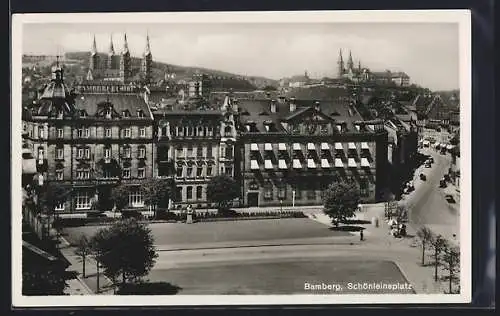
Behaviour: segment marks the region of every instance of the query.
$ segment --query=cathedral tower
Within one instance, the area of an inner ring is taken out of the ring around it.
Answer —
[[[339,78],[343,76],[345,72],[344,63],[342,53],[342,49],[340,49],[339,54],[338,65],[338,69],[337,74]]]
[[[354,64],[351,51],[349,51],[349,58],[347,64],[347,71],[351,71],[350,70],[354,71]]]
[[[97,50],[96,43],[95,34],[94,36],[92,45],[91,50],[89,65],[89,70],[93,72],[94,71],[96,71],[99,67],[99,58]]]
[[[144,77],[144,79],[146,83],[150,83],[152,80],[152,55],[150,45],[149,36],[147,33],[145,51],[144,51],[141,70]]]
[[[127,37],[125,32],[124,37],[124,43],[123,50],[121,55],[120,64],[120,76],[121,80],[125,82],[129,80],[131,76],[131,58],[128,46]]]
[[[115,61],[114,63],[115,57],[115,53],[114,48],[112,34],[110,37],[110,41],[108,53],[107,65],[107,69],[112,69],[116,68]]]

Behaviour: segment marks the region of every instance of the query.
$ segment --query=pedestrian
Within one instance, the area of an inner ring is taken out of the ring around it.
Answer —
[[[363,241],[364,239],[364,234],[362,229],[360,232],[360,241]]]

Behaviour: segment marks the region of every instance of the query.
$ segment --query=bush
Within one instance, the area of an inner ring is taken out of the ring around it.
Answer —
[[[125,210],[127,211],[122,211],[122,218],[124,219],[133,218],[138,220],[142,219],[143,216],[142,216],[141,212],[140,212],[136,210]]]
[[[87,223],[87,219],[83,218],[56,218],[53,223],[53,227],[55,228],[70,227],[74,227],[83,226]]]
[[[238,217],[239,215],[239,213],[234,210],[230,209],[219,209],[217,213],[217,217],[230,217],[230,218],[234,217]]]
[[[156,219],[161,220],[179,220],[179,216],[176,214],[175,213],[162,210],[163,211],[158,211],[156,215]]]
[[[121,285],[117,291],[117,294],[122,295],[173,295],[178,293],[182,288],[171,284],[167,282],[154,282],[150,283],[138,283],[136,284],[132,283],[128,283]]]

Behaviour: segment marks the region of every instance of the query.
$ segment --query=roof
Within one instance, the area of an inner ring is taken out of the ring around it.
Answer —
[[[139,110],[141,110],[145,113],[146,117],[151,117],[149,108],[142,97],[137,94],[127,94],[122,93],[118,94],[79,94],[76,98],[76,107],[80,110],[85,110],[89,116],[95,115],[99,109],[99,105],[108,102],[112,104],[115,111],[121,113],[126,110],[130,112],[132,116]]]
[[[288,91],[285,95],[287,97],[294,97],[301,100],[338,100],[349,96],[347,89],[343,88],[336,87],[314,86],[316,87],[299,88],[295,88]]]
[[[315,101],[313,100],[295,100],[296,110],[292,112],[290,110],[290,99],[283,102],[276,102],[277,112],[271,113],[271,99],[262,99],[260,100],[240,100],[238,104],[240,109],[240,119],[243,124],[246,122],[251,121],[255,123],[255,128],[260,132],[266,132],[265,125],[269,122],[274,122],[275,132],[285,132],[280,123],[306,114],[308,111],[312,111]],[[330,119],[344,122],[348,124],[348,130],[355,121],[362,121],[362,118],[357,111],[353,110],[349,111],[350,108],[347,102],[337,101],[321,101],[319,105],[321,113]]]

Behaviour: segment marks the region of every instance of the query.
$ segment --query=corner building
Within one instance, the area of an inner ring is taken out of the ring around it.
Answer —
[[[269,206],[318,205],[322,203],[322,191],[333,182],[348,179],[352,179],[358,183],[362,200],[366,202],[374,202],[383,198],[383,191],[386,181],[387,149],[387,134],[382,121],[363,121],[361,117],[345,98],[326,101],[296,100],[292,98],[279,97],[275,100],[271,99],[261,100],[240,100],[239,105],[238,125],[240,134],[239,147],[243,158],[240,165],[243,205],[249,207]]]

